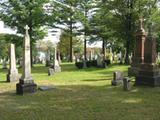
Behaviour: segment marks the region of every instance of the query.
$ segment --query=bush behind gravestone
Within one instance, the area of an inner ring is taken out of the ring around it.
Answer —
[[[86,65],[88,68],[94,66],[92,67],[97,67],[97,61],[95,60],[91,60],[93,61],[88,61],[87,60]],[[83,67],[83,62],[76,62],[75,65],[77,68],[82,69]]]
[[[91,67],[92,65],[92,61],[87,61],[86,63],[87,67]]]
[[[76,62],[75,65],[77,68],[82,69],[83,67],[83,62]]]
[[[92,60],[91,62],[92,66],[97,67],[97,60]]]
[[[111,64],[111,62],[108,58],[108,60],[105,60],[105,62],[107,66]]]

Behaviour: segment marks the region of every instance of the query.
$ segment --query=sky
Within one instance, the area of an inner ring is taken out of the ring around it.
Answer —
[[[5,33],[12,34],[16,34],[16,31],[9,29],[11,28],[6,28],[5,29],[4,24],[1,20],[0,22],[0,33]]]
[[[59,29],[49,29],[48,31],[48,35],[42,40],[49,40],[54,43],[58,43],[59,42],[60,34],[61,36],[61,31]],[[16,31],[13,30],[7,27],[5,28],[4,24],[1,20],[0,22],[0,33],[15,34],[16,34]],[[87,47],[92,47],[90,48],[97,47],[101,47],[102,46],[102,42],[96,42],[92,44],[90,45],[91,44],[87,44]],[[55,30],[58,32],[54,35],[51,34],[54,34],[50,31],[55,31]]]

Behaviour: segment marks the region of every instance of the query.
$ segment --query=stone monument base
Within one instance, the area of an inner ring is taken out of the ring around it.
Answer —
[[[128,70],[128,76],[137,76],[138,74],[139,68],[137,67],[129,67]]]
[[[13,82],[18,81],[20,77],[19,74],[15,73],[16,74],[7,74],[7,82]]]
[[[136,77],[135,85],[139,86],[140,85],[144,85],[153,87],[160,86],[160,69],[155,65],[151,65],[145,64],[143,65],[142,65],[140,70],[139,71],[138,75]]]
[[[160,86],[160,75],[158,76],[137,76],[136,79],[135,85],[138,86],[144,85],[147,86],[156,87]]]
[[[20,95],[22,95],[26,93],[33,93],[37,91],[37,85],[34,83],[27,83],[21,84],[23,83],[19,83],[17,84],[16,85],[16,93]]]

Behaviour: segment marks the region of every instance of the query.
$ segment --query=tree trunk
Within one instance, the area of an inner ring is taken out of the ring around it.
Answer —
[[[69,61],[72,62],[73,62],[73,48],[72,50],[73,46],[73,42],[72,44],[73,40],[72,33],[73,35],[72,31],[73,33],[72,29],[73,31],[72,20],[71,18],[70,25],[70,57]]]
[[[126,49],[125,64],[129,64],[130,61],[129,60],[130,46],[130,45],[132,38],[131,32],[132,30],[132,16],[133,2],[132,0],[128,0],[127,6],[128,6],[129,13],[126,15],[127,27],[126,33],[127,33]]]
[[[105,42],[106,43],[104,39],[103,38],[102,48],[103,60],[104,62],[106,59],[105,55],[106,56],[105,46]]]
[[[33,53],[32,48],[33,50],[32,41],[33,43],[32,34],[32,29],[33,31],[32,26],[33,26],[32,23],[32,9],[34,8],[30,8],[29,15],[30,17],[28,25],[30,27],[29,31],[30,39],[30,57],[31,63],[31,67],[33,67]],[[32,2],[32,0],[29,1]]]

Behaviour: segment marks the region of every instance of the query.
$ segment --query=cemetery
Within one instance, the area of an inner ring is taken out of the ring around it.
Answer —
[[[35,1],[29,0],[23,1],[13,0],[15,1],[3,0],[0,3],[0,120],[160,120],[160,108],[159,104],[160,98],[160,8],[160,2],[157,0],[110,0],[106,1],[102,0],[39,0]]]

